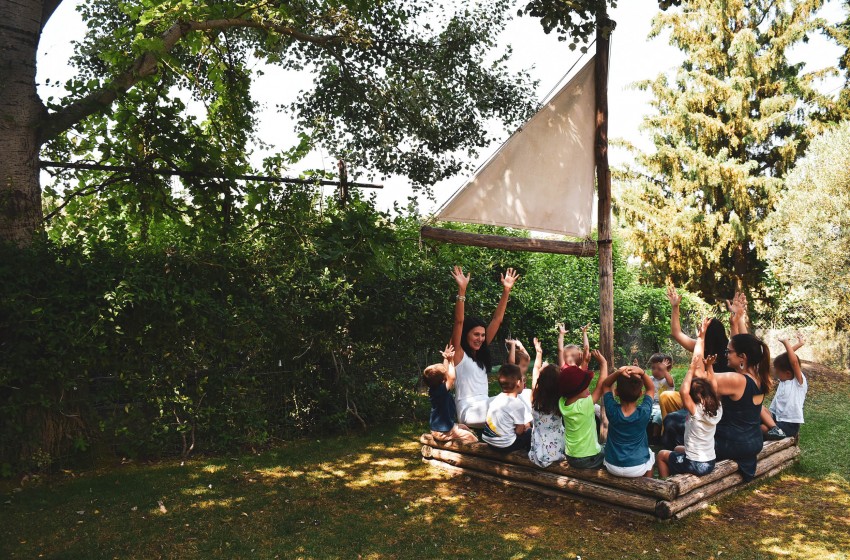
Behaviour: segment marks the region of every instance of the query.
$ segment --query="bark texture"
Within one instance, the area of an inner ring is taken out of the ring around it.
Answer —
[[[38,126],[46,111],[36,91],[36,57],[43,17],[49,17],[51,11],[45,15],[43,2],[5,0],[0,3],[0,239],[21,246],[30,244],[36,232],[40,229],[42,215],[38,157],[39,145],[37,138]]]

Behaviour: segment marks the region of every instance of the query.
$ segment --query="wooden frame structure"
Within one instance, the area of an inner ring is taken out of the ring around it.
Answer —
[[[614,345],[613,288],[613,259],[611,235],[611,177],[608,159],[608,77],[610,42],[609,35],[613,25],[603,4],[602,10],[597,14],[596,23],[595,95],[596,116],[595,121],[595,157],[598,198],[598,240],[595,248],[589,243],[548,240],[477,234],[427,226],[421,227],[421,237],[444,242],[509,250],[553,253],[569,255],[599,257],[600,307],[600,350],[607,360],[612,363]]]
[[[454,474],[464,474],[549,495],[599,503],[629,513],[661,519],[680,519],[750,484],[775,475],[794,464],[801,453],[795,438],[767,442],[759,454],[755,480],[745,483],[736,463],[730,460],[719,461],[712,473],[702,477],[691,475],[675,475],[663,480],[646,478],[624,478],[613,476],[603,469],[573,469],[565,462],[553,464],[543,470],[529,460],[526,452],[499,453],[483,443],[465,444],[456,442],[442,443],[435,441],[431,434],[423,434],[420,439],[423,460],[432,466]]]

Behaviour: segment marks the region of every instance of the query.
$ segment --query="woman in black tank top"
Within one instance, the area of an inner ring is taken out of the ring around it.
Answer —
[[[760,417],[764,395],[769,391],[771,383],[769,350],[765,343],[751,334],[737,334],[730,339],[726,352],[728,364],[735,371],[716,374],[723,412],[715,433],[715,447],[718,460],[731,459],[737,462],[745,480],[750,480],[755,476],[757,454],[761,451],[763,444]]]

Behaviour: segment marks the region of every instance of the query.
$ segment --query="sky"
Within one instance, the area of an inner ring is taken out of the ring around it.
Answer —
[[[644,150],[653,149],[648,137],[640,128],[643,117],[651,112],[649,93],[637,91],[632,86],[636,81],[651,79],[664,72],[674,72],[683,58],[680,51],[669,45],[665,35],[649,41],[648,36],[653,15],[658,12],[657,0],[621,0],[609,16],[618,23],[611,40],[611,61],[609,75],[609,138],[625,140]],[[514,69],[529,69],[532,77],[538,81],[537,96],[540,100],[562,81],[565,73],[581,56],[579,52],[569,50],[567,42],[559,42],[555,35],[544,34],[537,18],[513,18],[500,36],[499,51],[511,44],[514,53],[508,65]],[[264,75],[254,81],[252,92],[262,108],[259,118],[258,137],[273,148],[270,152],[255,148],[252,159],[258,167],[264,156],[275,150],[285,150],[298,143],[293,120],[287,113],[278,112],[274,107],[294,101],[299,91],[310,87],[311,77],[307,72],[287,72],[275,67],[263,66]],[[42,97],[62,95],[60,90],[43,85],[46,79],[63,82],[75,75],[68,63],[73,50],[73,40],[83,38],[85,27],[77,11],[78,0],[64,0],[43,32],[38,55],[38,80]],[[788,54],[791,62],[805,61],[807,71],[817,70],[835,63],[841,50],[818,35]],[[380,181],[386,188],[377,192],[379,208],[390,209],[396,200],[403,204],[414,192],[403,177],[391,177]],[[420,197],[421,209],[426,212],[434,210],[469,178],[463,174],[434,184],[433,191],[436,202]],[[303,169],[323,169],[336,172],[336,162],[326,153],[318,149],[291,171],[293,176]],[[839,0],[830,0],[819,15],[830,21],[837,21],[843,17]],[[612,149],[610,157],[612,166],[624,162],[628,154],[621,150]],[[499,147],[497,143],[482,150],[473,165],[477,166]],[[841,82],[836,78],[824,81],[822,91],[835,91]],[[511,131],[496,128],[499,137],[505,140]],[[517,7],[524,6],[525,0],[518,0]]]

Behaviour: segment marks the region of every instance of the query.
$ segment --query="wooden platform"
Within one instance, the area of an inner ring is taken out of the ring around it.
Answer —
[[[532,463],[525,452],[501,453],[492,450],[484,443],[468,444],[436,442],[430,434],[423,434],[420,439],[423,459],[434,467],[458,474],[465,474],[508,485],[517,486],[550,495],[563,496],[596,503],[600,502],[612,508],[663,519],[679,519],[747,485],[734,462],[727,460],[718,462],[713,472],[706,476],[676,475],[664,480],[643,478],[630,479],[613,476],[603,469],[597,470],[572,469],[566,462],[554,464],[543,470]],[[755,481],[772,476],[792,465],[799,458],[800,450],[793,437],[777,441],[765,442],[763,450],[759,455]]]

